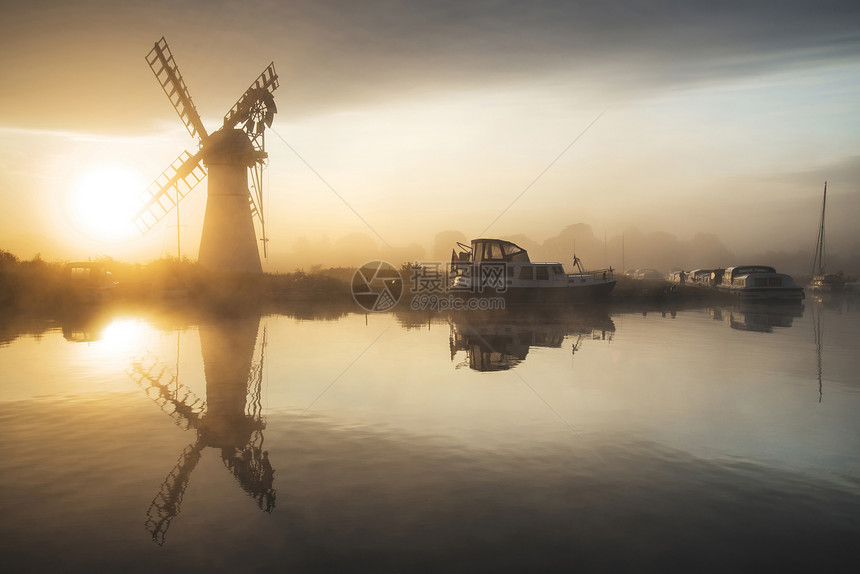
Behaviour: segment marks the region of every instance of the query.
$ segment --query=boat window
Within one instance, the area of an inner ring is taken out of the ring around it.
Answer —
[[[757,277],[754,281],[754,286],[757,287],[767,287],[768,285],[768,278],[766,277]]]
[[[768,286],[771,287],[782,287],[782,278],[780,277],[770,277]]]
[[[556,265],[552,267],[553,273],[559,275],[563,275],[564,273],[563,267],[560,265]]]
[[[503,260],[503,256],[502,249],[500,244],[496,242],[492,242],[485,245],[485,259],[494,260]]]
[[[522,280],[534,280],[533,266],[524,266],[520,268],[519,279]]]
[[[74,267],[70,269],[70,273],[73,280],[78,280],[89,279],[90,275],[90,269],[81,267]]]
[[[544,266],[539,266],[541,267],[537,267],[537,271],[536,276],[538,280],[548,280],[549,278],[548,268]]]
[[[506,244],[504,248],[506,257],[506,260],[513,262],[530,262],[527,251],[514,244]]]

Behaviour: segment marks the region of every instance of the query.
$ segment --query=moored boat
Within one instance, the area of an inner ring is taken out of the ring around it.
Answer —
[[[701,286],[710,286],[710,279],[714,269],[696,269],[688,272],[687,283],[688,285]]]
[[[722,291],[736,296],[743,300],[768,300],[801,301],[804,297],[803,288],[795,284],[793,278],[787,274],[777,273],[773,267],[762,265],[744,265],[726,268],[722,273],[721,280],[713,286]]]
[[[483,238],[473,240],[470,246],[459,244],[461,251],[452,258],[450,289],[453,294],[463,297],[503,297],[507,303],[517,305],[565,303],[592,300],[607,296],[615,286],[616,279],[612,268],[587,271],[577,256],[573,256],[573,272],[566,272],[562,263],[554,262],[532,262],[526,250],[509,241],[498,239]]]
[[[118,284],[102,262],[74,262],[66,264],[65,268],[66,284],[66,294],[70,302],[83,303],[89,303],[103,301],[109,298],[114,291]]]
[[[825,274],[814,275],[809,284],[811,291],[815,293],[836,293],[843,292],[846,288],[846,278],[841,274]]]

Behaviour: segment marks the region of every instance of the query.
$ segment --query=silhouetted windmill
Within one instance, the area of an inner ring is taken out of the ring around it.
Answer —
[[[218,271],[262,272],[253,219],[257,217],[260,222],[264,256],[267,256],[267,239],[263,206],[262,172],[266,159],[264,130],[271,126],[276,108],[272,93],[279,85],[273,62],[260,75],[224,117],[223,125],[211,135],[207,133],[164,37],[162,37],[148,54],[146,60],[190,134],[198,139],[199,145],[196,153],[185,151],[150,185],[142,198],[143,204],[133,219],[141,233],[146,233],[174,208],[209,172],[207,200],[198,259],[205,267]],[[248,170],[252,176],[249,191]]]
[[[184,449],[174,467],[164,480],[147,511],[146,527],[157,544],[162,545],[171,522],[178,514],[191,475],[206,447],[218,448],[224,466],[234,475],[242,489],[254,499],[261,510],[269,513],[275,508],[276,493],[273,487],[274,471],[268,459],[268,452],[263,449],[265,422],[262,415],[261,391],[267,330],[263,329],[259,361],[252,361],[260,322],[259,316],[243,318],[217,324],[200,325],[200,334],[206,384],[206,401],[199,398],[186,386],[179,382],[178,364],[174,375],[156,359],[150,356],[134,361],[129,373],[150,398],[184,430],[195,430],[195,440]]]

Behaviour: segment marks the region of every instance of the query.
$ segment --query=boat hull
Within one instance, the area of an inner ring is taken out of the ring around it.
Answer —
[[[509,241],[494,239],[477,239],[472,241],[470,247],[458,244],[464,250],[458,255],[453,252],[448,284],[451,295],[463,299],[487,299],[504,300],[505,307],[524,306],[555,305],[597,300],[607,297],[617,284],[612,268],[587,271],[575,253],[573,259],[574,273],[566,272],[563,264],[556,262],[534,262],[529,259],[527,251]]]
[[[452,290],[452,294],[462,299],[485,298],[502,298],[507,306],[515,307],[528,306],[556,305],[583,303],[603,300],[609,297],[616,284],[615,279],[608,279],[604,281],[594,282],[566,286],[528,287],[510,287],[504,290],[486,288],[479,293],[475,292]]]

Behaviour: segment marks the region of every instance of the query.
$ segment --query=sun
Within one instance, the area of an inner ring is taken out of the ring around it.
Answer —
[[[144,190],[144,185],[137,171],[122,164],[106,163],[89,166],[75,180],[70,190],[68,206],[70,217],[76,228],[85,235],[93,239],[105,242],[117,242],[133,238],[138,234],[132,219],[139,205],[139,198]]]

